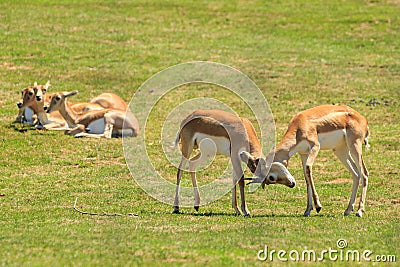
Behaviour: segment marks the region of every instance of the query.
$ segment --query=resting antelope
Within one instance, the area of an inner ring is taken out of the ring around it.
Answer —
[[[320,150],[333,150],[334,153],[350,172],[353,178],[353,184],[351,197],[347,208],[343,214],[349,215],[353,209],[360,179],[362,182],[362,190],[358,212],[355,214],[361,218],[365,210],[365,204],[368,182],[368,172],[365,166],[362,156],[362,144],[364,141],[367,149],[369,147],[368,142],[369,129],[367,120],[352,108],[345,106],[324,105],[312,108],[301,112],[294,116],[290,122],[287,130],[282,140],[277,146],[274,152],[274,162],[279,162],[283,164],[287,167],[289,159],[298,152],[301,157],[307,188],[307,206],[304,216],[309,216],[313,208],[312,199],[314,203],[317,213],[321,210],[322,206],[316,191],[312,175],[312,167],[319,151]]]
[[[22,95],[22,99],[17,104],[19,111],[16,121],[21,122],[26,122],[31,125],[35,124],[35,122],[34,115],[38,115],[40,110],[41,111],[42,111],[41,107],[38,104],[36,100],[36,94],[38,90],[42,90],[46,91],[50,86],[50,82],[49,81],[44,85],[38,85],[36,81],[33,86],[29,86],[25,88],[21,91]]]
[[[204,160],[212,156],[213,152],[214,146],[209,143],[210,139],[215,145],[216,149],[215,153],[225,155],[230,157],[233,168],[232,206],[238,216],[241,214],[238,208],[236,193],[236,184],[239,183],[241,202],[241,208],[243,215],[247,216],[250,214],[247,208],[245,200],[244,184],[243,169],[242,171],[241,161],[245,162],[250,169],[258,178],[252,180],[255,182],[266,184],[283,184],[290,187],[295,187],[295,180],[281,163],[273,163],[270,168],[269,174],[267,179],[268,169],[264,156],[262,154],[261,145],[252,124],[249,120],[221,110],[196,110],[182,121],[175,143],[176,146],[181,140],[182,157],[177,174],[177,183],[174,204],[174,213],[179,213],[179,199],[180,183],[183,171],[188,161],[194,190],[194,208],[198,211],[200,203],[200,194],[197,185],[195,172],[196,168]],[[189,160],[192,150],[199,147],[201,152]]]
[[[95,104],[97,104],[105,108],[110,109],[114,109],[126,111],[128,109],[128,105],[127,104],[122,98],[115,94],[111,93],[103,93],[98,96],[94,98],[90,101],[90,103]]]
[[[30,86],[22,90],[22,100],[16,104],[19,108],[19,112],[18,116],[16,120],[20,122],[26,121],[28,123],[34,125],[38,128],[43,128],[49,130],[65,130],[68,126],[66,122],[59,112],[55,111],[47,114],[45,110],[46,103],[48,103],[50,98],[48,94],[45,94],[50,86],[49,80],[45,85],[38,85],[35,81],[34,86]],[[90,103],[77,103],[73,104],[70,104],[70,106],[74,111],[79,112],[96,109],[103,109],[103,107],[98,104]],[[33,115],[37,116],[37,120],[36,122]]]
[[[44,107],[44,103],[50,99],[46,93],[46,92],[50,86],[49,80],[45,85],[39,85],[35,82],[33,86],[30,86],[22,90],[22,100],[17,103],[19,110],[18,116],[16,120],[20,122],[24,122],[25,121],[29,124],[34,125],[38,128],[44,127],[48,129],[57,130],[63,130],[67,125],[65,121],[62,117],[59,112],[53,112],[47,115]],[[38,118],[33,118],[36,116]]]
[[[52,93],[49,107],[48,107],[47,112],[58,110],[67,122],[71,130],[65,132],[76,137],[111,138],[114,130],[117,135],[130,136],[137,136],[139,129],[138,121],[132,112],[128,111],[112,109],[91,110],[80,113],[75,112],[67,103],[67,98],[78,93],[78,91],[72,91],[74,92],[58,93]]]

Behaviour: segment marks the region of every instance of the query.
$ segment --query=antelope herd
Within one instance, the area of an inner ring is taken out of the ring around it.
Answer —
[[[79,91],[67,92],[59,92],[47,95],[47,91],[50,86],[49,80],[45,85],[39,85],[35,82],[33,86],[30,86],[22,90],[22,99],[17,104],[19,111],[16,121],[23,122],[33,125],[38,129],[55,130],[64,130],[66,134],[72,135],[76,137],[109,138],[113,136],[137,136],[139,129],[138,121],[132,112],[128,111],[128,106],[124,100],[118,96],[112,93],[104,93],[94,98],[89,102],[71,103],[67,101],[67,97],[76,95]]]
[[[229,157],[233,168],[232,183],[232,206],[237,215],[242,214],[246,216],[250,214],[245,201],[245,180],[251,180],[251,183],[260,183],[262,187],[271,184],[281,184],[292,188],[297,184],[288,169],[288,162],[291,157],[298,153],[301,159],[306,183],[307,195],[307,206],[304,216],[310,216],[313,204],[318,214],[322,207],[313,179],[312,167],[320,150],[332,150],[339,160],[349,171],[354,179],[349,204],[343,215],[348,215],[353,211],[360,181],[362,185],[360,201],[356,215],[360,217],[364,214],[369,174],[362,157],[362,142],[368,148],[369,127],[367,119],[348,106],[322,105],[298,113],[291,120],[281,142],[265,157],[262,153],[262,148],[253,125],[249,120],[221,110],[196,110],[183,119],[176,137],[175,146],[181,143],[182,158],[178,169],[173,213],[179,213],[179,197],[181,178],[188,162],[194,191],[194,208],[198,211],[200,204],[200,195],[195,172],[200,164],[216,154],[221,154]],[[17,104],[19,111],[16,121],[33,125],[38,129],[55,130],[64,130],[66,134],[78,137],[105,138],[127,136],[136,137],[139,131],[138,121],[123,99],[112,93],[103,93],[88,102],[74,103],[67,101],[79,91],[48,93],[50,82],[40,86],[36,83],[22,90],[22,99]],[[245,163],[256,177],[252,178],[244,178],[241,162]],[[240,186],[241,210],[237,207],[236,184]],[[195,156],[191,157],[192,151],[198,147],[199,151]],[[273,159],[271,164],[267,159]]]

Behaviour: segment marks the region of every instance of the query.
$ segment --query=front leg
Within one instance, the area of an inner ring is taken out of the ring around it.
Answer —
[[[65,126],[65,123],[57,122],[50,122],[50,123],[43,125],[43,129],[46,130],[64,130],[64,131],[69,129],[69,128]]]
[[[81,133],[85,133],[86,131],[86,129],[84,125],[82,124],[78,124],[76,127],[69,130],[66,130],[64,133],[68,135],[72,135],[74,136]]]
[[[312,200],[314,200],[314,203],[317,213],[319,213],[322,207],[321,203],[320,202],[318,194],[316,190],[312,176],[312,166],[317,155],[319,150],[319,143],[318,145],[314,145],[309,154],[302,154],[301,156],[303,167],[304,174],[307,186],[307,207],[304,216],[310,216],[311,210],[313,209]]]
[[[242,177],[239,181],[239,185],[241,198],[241,208],[244,216],[250,216],[250,213],[247,207],[245,200],[245,186],[243,176]]]
[[[16,117],[16,122],[18,122],[23,123],[25,119],[24,120],[25,114],[25,108],[19,108],[19,112],[17,118]],[[18,108],[20,106],[22,106],[22,104],[23,103],[19,102],[17,104]]]
[[[238,208],[237,198],[236,191],[236,182],[233,178],[232,196],[232,206],[235,211],[235,212],[237,216],[241,215],[241,213]]]
[[[241,162],[239,158],[240,157],[233,157],[232,156],[231,161],[233,168],[233,181],[235,184],[235,193],[236,207],[237,209],[236,190],[236,185],[237,181],[239,184],[241,203],[241,209],[244,216],[249,216],[250,212],[248,211],[247,206],[245,200],[245,187],[243,174],[243,170],[241,166]]]
[[[311,189],[312,195],[314,202],[314,204],[316,208],[317,213],[319,213],[322,208],[322,206],[320,202],[318,194],[316,190],[312,176],[312,166],[306,166],[306,171],[309,181],[310,185],[309,186]]]
[[[311,187],[306,170],[306,164],[308,156],[308,154],[301,154],[302,163],[303,167],[304,175],[306,183],[307,189],[307,207],[305,213],[304,211],[304,216],[306,217],[310,216],[311,212],[312,208],[313,210],[312,199],[312,191]]]
[[[112,123],[108,122],[106,122],[105,125],[105,127],[103,136],[106,138],[111,138],[112,136],[113,129],[114,125]]]

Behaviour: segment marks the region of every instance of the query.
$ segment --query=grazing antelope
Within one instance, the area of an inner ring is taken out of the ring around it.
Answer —
[[[320,150],[333,150],[334,153],[350,172],[353,178],[353,184],[351,197],[347,208],[343,214],[349,215],[353,209],[360,179],[362,182],[362,190],[358,212],[355,214],[361,218],[365,210],[365,202],[367,190],[369,174],[365,166],[362,156],[362,144],[364,141],[367,149],[369,147],[368,143],[369,129],[367,120],[357,112],[351,108],[346,106],[322,105],[301,112],[294,116],[290,122],[287,130],[282,140],[277,146],[274,152],[274,162],[279,162],[283,164],[287,167],[289,159],[298,152],[301,157],[307,188],[307,206],[304,216],[309,216],[313,208],[312,201],[313,199],[317,213],[321,210],[322,206],[315,188],[312,173],[312,167],[319,151]]]
[[[183,171],[188,161],[194,190],[194,208],[198,211],[200,203],[200,194],[197,185],[195,170],[204,160],[209,158],[216,153],[230,157],[233,168],[232,206],[238,216],[241,214],[238,208],[236,192],[236,184],[239,183],[241,202],[241,210],[245,216],[250,215],[245,202],[244,182],[243,171],[241,165],[241,161],[245,162],[250,169],[257,177],[252,181],[262,183],[263,189],[265,184],[282,184],[291,187],[295,187],[295,180],[281,163],[273,163],[270,168],[269,174],[267,179],[268,169],[265,158],[263,157],[260,143],[253,126],[249,120],[221,110],[196,110],[182,121],[175,143],[176,146],[181,140],[182,157],[177,174],[177,183],[174,204],[174,213],[179,213],[179,199],[180,183]],[[189,160],[191,153],[194,148],[200,148],[200,153]],[[210,140],[215,144],[210,146]]]
[[[50,112],[58,110],[67,122],[71,129],[65,133],[77,137],[108,138],[112,137],[113,132],[120,136],[137,136],[139,129],[138,121],[132,112],[128,111],[112,109],[91,110],[80,113],[73,110],[67,103],[67,98],[78,93],[78,91],[71,91],[73,92],[57,93],[53,93],[51,96],[50,104],[46,112]]]

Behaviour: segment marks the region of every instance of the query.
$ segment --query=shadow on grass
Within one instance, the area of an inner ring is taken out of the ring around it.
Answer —
[[[181,212],[178,214],[174,214],[166,212],[165,214],[176,215],[174,216],[187,215],[197,217],[242,217],[251,219],[252,218],[306,218],[304,219],[311,218],[309,219],[316,218],[332,218],[337,217],[336,214],[319,214],[311,215],[310,217],[306,217],[299,213],[300,214],[259,214],[248,216],[238,216],[231,212],[202,212],[204,213],[198,212]]]
[[[13,123],[12,121],[9,125],[5,126],[6,128],[11,129],[18,132],[23,133],[27,132],[29,130],[35,130],[34,126],[27,124],[22,123],[15,121]]]

